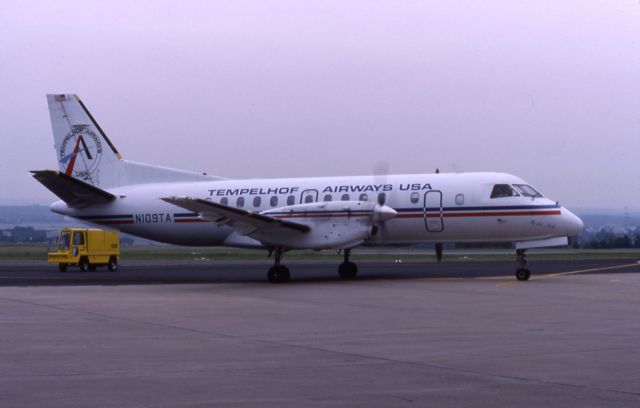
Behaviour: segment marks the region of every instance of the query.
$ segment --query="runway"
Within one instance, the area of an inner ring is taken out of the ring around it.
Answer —
[[[104,268],[100,268],[95,272],[82,272],[76,267],[62,273],[57,270],[57,266],[42,261],[16,262],[0,262],[0,286],[81,285],[159,284],[210,283],[253,283],[266,282],[266,272],[272,261],[214,261],[210,260],[196,261],[147,261],[122,261],[118,272],[109,272]],[[359,263],[359,280],[372,280],[434,278],[473,278],[512,277],[516,267],[515,262],[505,261],[485,261],[481,262],[465,261],[436,263],[364,261]],[[551,274],[581,271],[588,273],[640,272],[640,266],[635,258],[615,259],[531,261],[530,266],[534,278]],[[289,284],[338,281],[337,266],[340,261],[337,256],[335,262],[317,261],[292,261],[284,263],[291,269],[292,280]],[[619,270],[619,265],[628,265]]]
[[[282,285],[268,284],[264,276],[267,263],[124,262],[120,272],[62,273],[43,263],[0,264],[0,404],[4,407],[75,407],[98,406],[168,407],[181,406],[288,407],[315,406],[384,407],[434,406],[441,407],[528,407],[551,406],[576,407],[627,407],[640,405],[640,272],[636,259],[608,261],[532,261],[533,276],[527,283],[514,280],[512,262],[402,263],[361,262],[359,280],[339,281],[333,263],[291,262],[292,282]]]

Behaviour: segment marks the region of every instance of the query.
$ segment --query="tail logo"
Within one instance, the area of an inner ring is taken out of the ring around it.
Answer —
[[[102,147],[100,138],[90,129],[84,125],[74,126],[71,132],[66,135],[60,146],[59,153],[59,162],[65,169],[65,174],[69,176],[84,180],[91,180],[99,166],[102,155]]]

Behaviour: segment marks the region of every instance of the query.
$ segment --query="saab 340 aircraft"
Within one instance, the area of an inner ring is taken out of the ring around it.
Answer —
[[[268,272],[269,282],[286,282],[291,278],[288,268],[280,263],[283,253],[294,249],[343,250],[344,260],[338,267],[339,277],[350,279],[357,275],[357,266],[349,260],[350,250],[361,245],[435,244],[437,258],[441,259],[443,242],[515,242],[518,267],[515,275],[520,281],[530,278],[524,251],[530,248],[568,245],[568,237],[578,234],[583,228],[582,220],[556,202],[547,198],[519,177],[503,173],[417,174],[383,176],[359,176],[238,180],[124,160],[80,99],[74,94],[53,94],[47,96],[59,169],[33,171],[33,177],[61,199],[50,206],[52,211],[92,225],[106,226],[137,236],[166,243],[191,246],[223,246],[261,249],[273,254],[275,262]]]

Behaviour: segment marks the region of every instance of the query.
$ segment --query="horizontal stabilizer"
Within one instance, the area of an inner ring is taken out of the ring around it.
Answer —
[[[116,196],[106,191],[87,183],[58,171],[50,170],[38,170],[32,171],[33,177],[61,199],[66,202],[69,207],[76,208],[82,208],[93,204],[106,203],[116,200]]]
[[[228,224],[242,235],[248,235],[258,230],[273,229],[286,229],[303,233],[310,231],[310,227],[306,225],[279,219],[266,215],[224,205],[201,199],[188,197],[167,197],[161,199],[167,202],[196,213],[202,217],[209,220],[221,223]]]

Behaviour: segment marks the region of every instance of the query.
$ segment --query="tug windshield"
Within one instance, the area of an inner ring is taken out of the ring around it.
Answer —
[[[69,231],[65,231],[63,232],[62,232],[59,238],[58,249],[61,250],[67,250],[69,249],[70,241],[70,237],[71,233]]]

